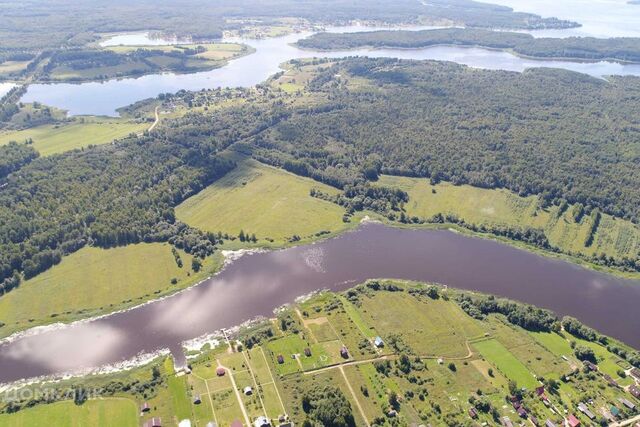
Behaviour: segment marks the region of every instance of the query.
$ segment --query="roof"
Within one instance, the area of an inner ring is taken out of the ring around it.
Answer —
[[[219,367],[216,370],[216,374],[219,376],[224,376],[226,372],[225,368]]]
[[[384,343],[383,342],[383,341],[381,337],[377,336],[376,338],[375,336],[374,343],[378,346]]]
[[[208,422],[206,425],[206,427],[217,427],[217,424],[216,423],[211,421],[212,422]]]
[[[236,419],[237,420],[232,421],[230,427],[243,427],[243,425],[241,421]]]
[[[502,422],[503,426],[508,427],[513,427],[513,424],[509,418],[505,416],[502,420]]]
[[[262,416],[258,417],[257,417],[254,422],[254,427],[259,427],[268,426],[270,425],[269,421],[266,417]]]
[[[637,398],[640,398],[640,388],[635,385],[632,384],[629,388],[629,392],[634,396]]]
[[[574,427],[580,426],[580,421],[572,414],[570,414],[568,418],[568,422],[569,426]]]
[[[547,419],[545,423],[545,426],[548,427],[557,427],[556,424],[551,421],[552,420]]]
[[[620,414],[620,410],[617,407],[613,406],[610,408],[610,412],[615,416],[618,416]]]
[[[632,368],[630,372],[631,376],[635,377],[636,379],[640,380],[640,368]]]
[[[635,408],[635,404],[634,404],[628,400],[624,398],[619,398],[619,401],[624,405],[631,409],[633,409]]]
[[[591,419],[594,419],[595,417],[595,416],[588,408],[585,404],[581,402],[578,406],[578,409]]]

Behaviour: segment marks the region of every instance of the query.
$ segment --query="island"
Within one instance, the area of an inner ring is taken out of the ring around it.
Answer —
[[[595,61],[613,61],[633,63],[640,63],[640,38],[612,38],[600,39],[591,37],[539,38],[523,33],[467,28],[447,28],[441,29],[414,31],[377,31],[353,33],[318,33],[297,42],[298,47],[325,50],[340,50],[362,48],[372,48],[376,49],[389,48],[416,49],[440,45],[475,47],[504,50],[521,56],[539,59],[557,59]]]

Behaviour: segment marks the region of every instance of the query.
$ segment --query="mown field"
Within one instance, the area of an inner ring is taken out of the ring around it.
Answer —
[[[107,399],[88,400],[85,404],[79,406],[70,401],[57,402],[52,404],[39,406],[21,411],[13,415],[0,414],[0,425],[9,427],[58,426],[73,427],[106,426],[134,427],[138,425],[138,409],[136,404],[133,400],[122,398],[107,398]]]
[[[63,258],[62,262],[43,273],[26,281],[0,299],[0,321],[6,324],[0,330],[0,334],[7,335],[17,330],[43,324],[76,319],[116,310],[122,307],[138,304],[146,300],[161,296],[192,284],[212,269],[213,260],[205,261],[205,268],[196,274],[191,269],[192,256],[178,250],[184,266],[179,268],[168,244],[153,243],[132,245],[110,249],[86,247],[75,253]],[[175,285],[170,282],[174,277],[177,281]]]
[[[312,240],[316,233],[325,232],[335,233],[344,230],[353,225],[342,221],[344,212],[342,208],[332,203],[311,197],[310,190],[315,188],[334,195],[338,190],[309,179],[300,177],[282,170],[271,167],[249,159],[239,161],[238,167],[198,194],[188,199],[176,208],[176,217],[189,225],[205,231],[228,233],[234,237],[241,231],[256,235],[261,245],[269,245],[272,239],[276,245],[285,243],[295,236],[299,236],[302,242]]]
[[[205,344],[200,351],[190,351],[190,373],[175,372],[171,358],[162,358],[147,366],[120,373],[81,379],[89,385],[122,384],[138,384],[132,389],[118,389],[104,400],[75,405],[68,401],[0,415],[2,426],[26,426],[44,420],[61,420],[56,425],[122,426],[139,424],[153,417],[162,417],[163,425],[174,426],[186,418],[198,427],[211,422],[224,426],[236,422],[249,427],[257,417],[265,416],[276,426],[281,415],[299,425],[308,420],[313,424],[321,415],[314,411],[314,393],[330,390],[327,412],[342,404],[332,396],[339,395],[348,406],[353,425],[403,426],[426,423],[433,425],[471,425],[475,422],[496,425],[506,416],[514,422],[523,422],[508,399],[516,387],[520,402],[532,416],[543,422],[548,419],[559,425],[572,412],[587,426],[590,422],[576,407],[582,401],[600,418],[614,406],[622,411],[618,421],[633,416],[639,412],[625,409],[618,399],[624,398],[640,405],[625,389],[608,386],[603,376],[616,366],[628,371],[630,365],[598,343],[583,341],[566,333],[526,331],[497,313],[480,320],[468,316],[457,301],[462,292],[438,287],[436,294],[427,294],[425,285],[401,281],[372,281],[341,294],[323,292],[278,313],[277,318],[239,331],[238,340],[227,342],[221,336],[217,344]],[[573,342],[594,348],[599,371],[587,372],[573,354]],[[131,420],[133,402],[138,405],[148,402],[151,411]],[[543,385],[548,402],[544,403],[534,390]],[[376,349],[371,338],[380,335],[385,345]],[[341,346],[348,347],[349,357],[340,357]],[[477,407],[477,418],[473,421],[468,410]],[[65,380],[61,385],[72,386],[74,380]],[[223,368],[225,375],[219,375],[217,368]]]
[[[141,132],[149,127],[150,123],[137,123],[129,120],[101,118],[80,118],[68,123],[52,125],[45,125],[19,131],[0,133],[0,145],[9,143],[11,141],[23,142],[29,139],[33,139],[33,146],[41,155],[46,156],[92,145],[99,145],[109,143],[115,139],[124,137],[132,133]]]
[[[602,253],[615,258],[627,257],[634,259],[640,251],[640,227],[628,221],[617,219],[609,215],[603,214],[592,244],[589,246],[585,245],[590,226],[591,218],[585,214],[577,224],[572,216],[574,207],[570,206],[563,212],[559,212],[559,206],[541,208],[537,196],[521,197],[507,190],[497,190],[483,189],[466,185],[456,186],[449,183],[440,183],[432,186],[427,179],[401,177],[382,175],[378,184],[404,189],[409,195],[410,199],[405,208],[408,215],[429,218],[437,214],[453,214],[469,223],[480,225],[504,225],[516,227],[529,227],[542,229],[552,245],[567,253],[579,253],[589,256]]]

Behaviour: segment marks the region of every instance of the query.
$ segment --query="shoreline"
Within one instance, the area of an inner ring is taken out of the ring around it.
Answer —
[[[168,293],[157,298],[153,298],[132,306],[119,309],[88,317],[76,319],[69,322],[60,321],[31,327],[27,329],[16,331],[7,336],[0,338],[0,346],[7,344],[19,339],[51,331],[69,328],[75,325],[93,322],[110,316],[127,312],[157,302],[161,301],[190,290],[215,277],[224,271],[226,267],[244,256],[258,253],[275,252],[297,247],[314,245],[330,239],[337,238],[351,232],[355,232],[363,225],[370,223],[376,223],[387,227],[406,230],[443,230],[469,237],[489,240],[540,256],[568,263],[577,267],[616,277],[623,280],[640,280],[640,273],[628,272],[592,263],[580,258],[560,252],[553,252],[539,248],[529,244],[489,233],[474,232],[457,224],[447,223],[403,224],[389,221],[373,213],[367,213],[356,224],[331,234],[318,237],[309,241],[289,242],[274,247],[264,246],[251,248],[223,249],[219,251],[223,258],[221,265],[204,278],[183,288]]]

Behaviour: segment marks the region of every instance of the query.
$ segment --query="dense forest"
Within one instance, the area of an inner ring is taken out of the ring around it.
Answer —
[[[525,13],[515,12],[510,8],[467,0],[437,0],[424,3],[413,0],[399,0],[392,2],[381,0],[336,0],[305,2],[290,0],[278,0],[267,3],[257,0],[191,0],[178,2],[166,0],[142,0],[134,3],[121,0],[110,1],[92,0],[71,3],[61,0],[28,0],[24,2],[4,4],[0,10],[0,59],[9,52],[67,46],[80,46],[96,39],[97,33],[160,29],[165,32],[193,36],[196,40],[219,38],[223,30],[236,28],[239,20],[258,17],[266,22],[281,17],[286,10],[286,16],[302,18],[313,22],[337,24],[355,20],[397,23],[417,23],[420,19],[431,22],[446,21],[475,27],[534,28],[565,28],[579,25],[572,22]]]
[[[300,47],[318,49],[351,49],[363,47],[384,48],[421,48],[438,45],[479,46],[495,49],[508,49],[525,56],[544,58],[568,58],[584,60],[614,60],[630,62],[640,62],[640,38],[613,38],[601,39],[590,37],[536,38],[529,34],[466,28],[447,28],[421,31],[384,31],[349,33],[317,33],[297,43]]]
[[[640,219],[640,181],[637,144],[639,137],[640,79],[633,77],[612,78],[609,82],[567,71],[551,69],[532,69],[522,73],[473,69],[452,63],[355,58],[338,62],[317,75],[308,88],[315,94],[324,94],[327,100],[322,106],[297,109],[285,120],[254,138],[254,155],[262,160],[340,187],[365,174],[372,166],[383,173],[431,178],[435,182],[446,180],[458,184],[466,183],[485,188],[508,188],[521,195],[540,194],[548,204],[566,201],[584,204],[588,213],[597,206],[604,212],[636,222]],[[343,76],[353,76],[370,82],[351,91]]]

